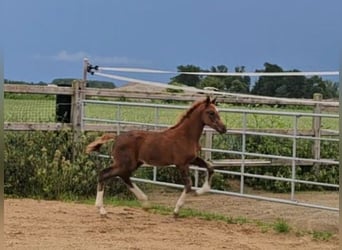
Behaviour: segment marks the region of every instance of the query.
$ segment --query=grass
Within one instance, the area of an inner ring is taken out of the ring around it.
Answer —
[[[54,122],[56,115],[55,116],[56,109],[55,100],[38,100],[16,99],[8,99],[4,98],[4,121],[9,122]]]
[[[330,232],[324,231],[313,231],[312,234],[313,239],[321,241],[326,241],[330,240],[333,236],[334,235]]]
[[[184,111],[180,109],[174,109],[147,107],[141,107],[98,104],[86,104],[85,111],[86,117],[115,120],[171,125],[175,123]],[[56,101],[43,99],[42,100],[22,99],[5,99],[4,104],[5,122],[55,122]],[[284,116],[277,114],[272,115],[258,114],[247,114],[247,128],[272,128],[293,129],[293,116]],[[229,128],[242,128],[243,117],[241,113],[221,112],[222,120],[226,123]],[[288,109],[274,108],[262,106],[256,107],[247,107],[227,105],[223,105],[223,108],[273,111],[286,112],[292,112],[311,113],[312,111],[308,109]],[[338,130],[338,119],[330,118],[322,118],[322,128],[327,129]],[[312,117],[303,117],[298,117],[298,125],[299,129],[312,129]]]
[[[291,229],[288,223],[283,219],[277,219],[275,223],[273,224],[273,228],[275,232],[282,233],[286,233],[290,232]]]

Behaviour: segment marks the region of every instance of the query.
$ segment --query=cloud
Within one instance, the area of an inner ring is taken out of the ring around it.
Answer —
[[[57,55],[52,56],[52,59],[57,61],[72,62],[78,62],[82,61],[85,57],[89,57],[89,55],[85,52],[81,51],[73,53],[70,53],[65,50],[61,50]]]
[[[115,57],[117,56],[112,57],[96,56],[92,57],[89,57],[89,59],[94,61],[97,62],[105,64],[141,64],[144,62],[138,60],[126,57]]]
[[[130,65],[143,65],[147,63],[149,63],[145,61],[136,59],[123,56],[108,56],[92,55],[89,53],[83,51],[73,52],[69,52],[66,50],[62,50],[56,54],[52,56],[45,57],[51,59],[55,61],[64,62],[79,62],[83,61],[84,58],[88,58],[92,63],[97,64],[109,64]],[[45,56],[37,55],[34,57],[37,59],[41,59]]]

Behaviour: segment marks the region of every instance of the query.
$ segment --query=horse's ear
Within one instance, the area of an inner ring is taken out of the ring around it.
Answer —
[[[216,97],[210,102],[215,105],[217,104],[217,97]]]
[[[205,101],[206,106],[209,106],[210,104],[210,98],[208,95]]]

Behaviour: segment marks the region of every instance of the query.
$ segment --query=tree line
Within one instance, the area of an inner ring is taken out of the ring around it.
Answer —
[[[338,83],[322,79],[322,77],[316,76],[309,77],[303,76],[260,76],[252,85],[250,76],[210,76],[192,75],[180,74],[172,78],[171,77],[169,84],[178,85],[185,85],[199,88],[212,87],[220,91],[268,96],[294,98],[307,98],[311,99],[314,93],[321,93],[325,99],[334,98],[338,98]],[[177,67],[178,72],[214,72],[228,73],[228,68],[224,65],[213,66],[209,69],[203,69],[195,65],[181,65]],[[280,66],[266,62],[264,65],[264,69],[258,69],[254,72],[301,72],[297,69],[284,71]],[[241,73],[246,72],[244,66],[235,67],[234,72]]]
[[[306,98],[311,99],[314,93],[321,93],[324,99],[338,98],[338,83],[330,80],[325,80],[319,76],[313,76],[309,77],[303,76],[261,76],[252,84],[250,76],[214,76],[192,75],[180,74],[171,78],[169,84],[181,86],[184,85],[202,89],[208,87],[215,88],[220,91],[277,97],[296,98]],[[224,65],[213,66],[209,69],[204,69],[195,65],[179,65],[177,68],[178,72],[203,72],[224,73],[228,73],[228,67]],[[296,69],[290,70],[285,70],[276,64],[266,62],[263,69],[258,69],[254,72],[301,72]],[[89,80],[86,87],[99,88],[116,88],[115,83],[108,81]],[[71,86],[73,79],[69,78],[59,78],[54,80],[50,83],[59,86]],[[37,83],[21,81],[12,81],[5,78],[5,83],[27,84],[48,85],[48,83],[42,81]],[[234,68],[234,72],[241,73],[246,72],[244,66],[238,66]]]
[[[39,85],[46,86],[50,84],[58,86],[67,86],[65,87],[72,86],[73,81],[79,79],[69,78],[56,78],[58,79],[54,79],[51,83],[48,83],[41,81],[37,83],[31,82],[20,81],[16,81],[5,79],[4,78],[4,83],[7,84],[16,84],[35,85]],[[116,87],[115,83],[114,83],[110,81],[88,80],[87,83],[87,87],[96,88],[114,88]]]

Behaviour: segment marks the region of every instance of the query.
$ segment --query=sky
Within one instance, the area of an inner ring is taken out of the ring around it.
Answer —
[[[37,0],[2,0],[0,4],[1,21],[2,27],[0,47],[3,51],[5,79],[32,82],[49,82],[57,78],[83,78],[83,58],[88,57],[91,64],[106,67],[131,67],[177,71],[177,66],[192,64],[208,70],[211,66],[226,65],[232,73],[236,66],[245,66],[247,72],[253,72],[257,69],[263,69],[265,62],[279,65],[285,70],[297,69],[303,71],[339,71],[342,40],[342,0],[288,0],[284,1],[268,0],[144,0],[84,0],[80,1],[64,0],[55,1]],[[119,73],[124,76],[164,82],[168,82],[172,75],[137,74]],[[96,76],[88,76],[93,80],[109,80]]]

